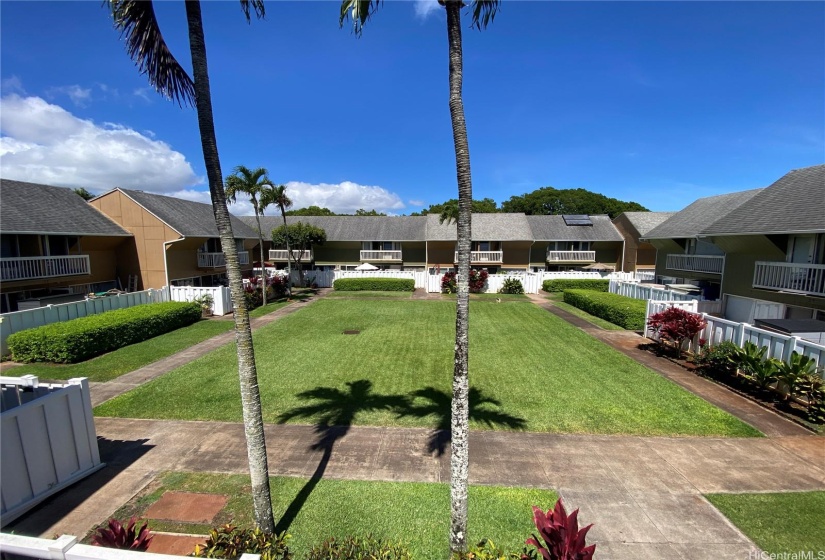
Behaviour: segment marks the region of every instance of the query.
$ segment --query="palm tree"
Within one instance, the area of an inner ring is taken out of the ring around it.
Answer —
[[[264,194],[266,188],[271,186],[267,171],[264,167],[251,170],[240,164],[234,169],[234,173],[226,178],[225,185],[225,194],[227,202],[235,204],[238,194],[247,194],[255,214],[260,244],[262,288],[262,302],[265,307],[267,303],[267,274],[264,254],[263,237],[261,229],[260,219],[269,203]]]
[[[440,5],[445,6],[449,52],[449,103],[452,125],[456,164],[458,191],[457,237],[458,243],[458,260],[455,351],[452,396],[451,427],[452,438],[451,449],[451,506],[450,547],[452,552],[462,552],[466,550],[467,527],[467,501],[469,458],[468,451],[469,428],[468,423],[469,400],[468,389],[469,278],[471,241],[472,186],[469,151],[462,97],[463,62],[462,58],[461,9],[465,4],[462,0],[438,0]],[[380,5],[381,0],[342,0],[339,20],[340,26],[351,15],[355,34],[360,35],[364,25]],[[482,30],[493,20],[500,6],[500,0],[470,0],[468,4],[471,14],[471,27]]]
[[[242,281],[237,252],[225,195],[214,127],[205,42],[200,4],[199,0],[186,0],[185,4],[194,80],[187,73],[171,53],[160,30],[151,0],[108,0],[115,28],[119,30],[126,43],[127,52],[136,64],[141,74],[146,74],[150,84],[162,95],[183,105],[196,106],[202,148],[215,220],[224,253],[234,308],[235,336],[238,359],[238,370],[251,480],[255,522],[260,529],[271,533],[275,526],[271,503],[266,448],[249,315],[243,296]],[[241,0],[241,8],[249,22],[252,10],[259,19],[264,16],[263,0]]]
[[[266,202],[266,205],[274,204],[278,206],[283,219],[285,230],[287,225],[285,210],[291,207],[293,203],[286,193],[286,185],[279,185],[275,186],[270,184],[264,188],[261,196],[261,200]],[[286,234],[287,266],[287,282],[288,292],[291,296],[291,271],[290,260],[292,257],[289,244],[289,236]]]

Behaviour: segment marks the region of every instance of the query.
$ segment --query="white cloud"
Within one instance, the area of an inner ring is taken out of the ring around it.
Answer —
[[[153,102],[153,98],[149,95],[155,92],[150,88],[137,88],[133,91],[133,95],[149,103]]]
[[[183,154],[174,150],[168,145],[122,125],[107,123],[101,125],[89,120],[80,119],[64,109],[37,97],[23,97],[11,93],[1,98],[2,118],[0,122],[0,166],[2,177],[61,186],[83,187],[92,192],[99,193],[117,186],[163,193],[175,192],[204,182],[197,176]]]
[[[14,93],[24,95],[26,93],[23,87],[22,82],[18,76],[12,75],[11,77],[3,79],[0,83],[0,90],[4,95]]]
[[[46,93],[48,97],[54,97],[60,95],[67,95],[69,98],[75,106],[86,107],[91,100],[91,88],[83,88],[77,84],[73,85],[56,87],[49,88]]]
[[[158,193],[182,199],[207,204],[211,206],[212,202],[210,192],[206,190],[183,189],[183,190],[172,192]],[[241,196],[237,198],[237,202],[228,205],[229,212],[237,216],[243,216],[254,215],[254,210],[252,205]]]
[[[293,202],[293,209],[301,208],[313,205],[328,208],[334,212],[351,214],[360,208],[367,210],[375,209],[380,212],[388,213],[393,210],[399,210],[406,207],[398,195],[378,186],[367,186],[348,181],[335,184],[320,183],[314,184],[296,181],[286,183],[288,195]],[[267,209],[267,214],[274,215],[274,210]]]
[[[430,14],[435,12],[440,6],[437,0],[414,0],[414,8],[416,16],[422,19],[426,19]]]
[[[425,206],[426,202],[423,200],[417,200],[413,199],[408,201],[409,205],[413,207],[421,207]]]

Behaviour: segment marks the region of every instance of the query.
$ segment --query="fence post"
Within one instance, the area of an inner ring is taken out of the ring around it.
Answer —
[[[77,543],[77,537],[69,535],[62,535],[48,545],[49,556],[49,560],[65,560],[65,553]]]
[[[81,393],[81,401],[83,405],[90,450],[91,458],[93,465],[99,465],[101,462],[93,415],[93,409],[91,403],[90,387],[88,378],[84,377],[74,378],[68,380],[68,385],[75,385],[79,386]]]
[[[783,350],[783,354],[782,358],[786,363],[790,363],[793,351],[797,351],[797,344],[800,339],[795,336],[791,336],[787,342]],[[801,354],[803,352],[797,352]]]
[[[745,328],[750,325],[746,323],[741,323],[736,327],[738,330],[736,333],[736,343],[740,348],[744,348],[745,336]]]
[[[646,313],[645,317],[643,337],[648,339],[648,320],[650,316],[651,306],[651,300],[646,300]]]

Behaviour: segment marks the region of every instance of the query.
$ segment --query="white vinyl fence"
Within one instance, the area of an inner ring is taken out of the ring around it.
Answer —
[[[415,288],[428,288],[427,272],[421,271],[380,270],[376,271],[335,271],[333,281],[342,278],[392,278],[413,279],[415,283]]]
[[[36,559],[61,560],[183,560],[189,557],[109,548],[79,544],[77,537],[69,535],[63,535],[54,540],[23,536],[14,534],[0,533],[0,552],[4,556],[17,557],[21,556]],[[261,555],[253,554],[242,554],[238,560],[259,560]]]
[[[104,467],[100,459],[87,378],[70,379],[66,384],[41,384],[36,376],[20,377],[0,377],[2,392],[0,419],[2,427],[0,474],[0,493],[2,497],[1,523],[7,524],[51,495]]]
[[[648,330],[647,326],[650,315],[660,312],[672,305],[700,315],[707,325],[690,343],[688,349],[696,353],[699,349],[699,339],[703,339],[711,346],[716,345],[724,341],[728,341],[741,348],[749,341],[761,347],[767,347],[766,358],[774,358],[788,362],[794,350],[800,354],[811,358],[821,366],[825,366],[825,345],[816,344],[794,336],[785,335],[756,327],[749,324],[732,321],[697,312],[697,301],[652,301],[648,300],[645,324],[645,335],[657,341],[659,336]]]
[[[232,312],[234,308],[231,297],[230,289],[227,287],[211,287],[174,286],[170,287],[170,301],[185,302],[192,302],[197,297],[208,295],[212,296],[213,302],[212,310],[213,314],[221,316]]]
[[[0,355],[5,355],[7,351],[6,338],[13,333],[53,323],[60,322],[117,309],[130,307],[143,304],[169,301],[168,293],[164,287],[160,290],[149,290],[138,292],[116,294],[68,303],[52,305],[21,311],[7,313],[0,315]]]

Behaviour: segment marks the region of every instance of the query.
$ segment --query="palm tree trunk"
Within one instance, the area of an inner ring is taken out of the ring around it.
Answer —
[[[275,527],[271,503],[266,448],[249,315],[243,296],[242,281],[237,252],[226,202],[214,127],[204,34],[199,0],[186,0],[186,5],[198,121],[205,164],[216,223],[225,255],[232,299],[235,310],[234,315],[240,386],[243,410],[243,416],[251,478],[254,515],[257,526],[264,531],[273,532]]]
[[[266,307],[267,301],[267,297],[268,277],[266,270],[264,255],[263,237],[262,234],[259,213],[257,203],[254,209],[259,237],[261,260],[262,282],[263,282],[262,289],[262,305]]]
[[[469,152],[462,98],[462,44],[460,22],[460,12],[462,4],[460,0],[445,0],[449,49],[449,103],[455,148],[459,206],[457,224],[458,255],[455,358],[452,394],[451,429],[451,509],[450,546],[451,552],[464,552],[467,546],[467,506],[469,459],[468,392],[469,316],[469,275],[470,265],[472,188]]]
[[[284,206],[280,206],[280,208],[284,225],[287,255],[287,289],[288,297],[291,297],[292,293],[291,288],[291,262],[292,254],[290,250],[287,221],[285,214],[285,210]]]

